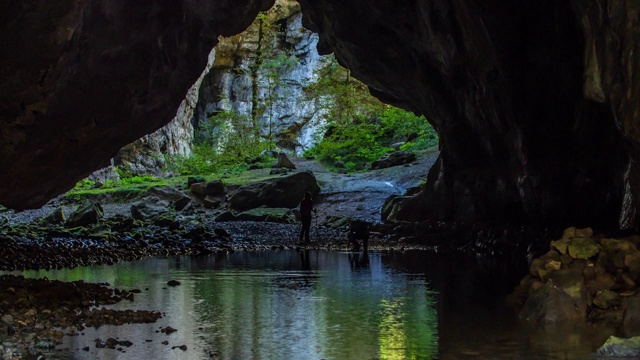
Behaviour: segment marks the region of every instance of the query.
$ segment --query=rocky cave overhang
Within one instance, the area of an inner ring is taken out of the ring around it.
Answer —
[[[441,153],[422,192],[403,203],[394,213],[398,220],[435,219],[465,221],[584,224],[609,227],[634,227],[640,175],[636,164],[639,154],[640,30],[639,10],[635,1],[611,0],[533,1],[390,1],[300,0],[306,26],[320,35],[319,52],[334,52],[339,61],[384,101],[425,115],[439,132]],[[224,1],[134,2],[117,1],[85,2],[59,0],[43,2],[7,1],[3,7],[1,40],[7,50],[0,55],[2,107],[0,122],[0,204],[19,209],[40,206],[107,162],[120,147],[168,123],[190,85],[205,66],[207,55],[219,35],[238,33],[248,26],[258,11],[268,8],[273,1]]]

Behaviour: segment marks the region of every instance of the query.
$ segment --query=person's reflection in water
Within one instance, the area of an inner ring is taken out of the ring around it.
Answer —
[[[364,250],[366,251],[358,252],[359,253],[350,252],[348,255],[352,270],[364,270],[369,268],[369,260],[368,251]]]
[[[301,263],[302,270],[311,270],[310,261],[310,251],[308,250],[303,250],[299,251]]]

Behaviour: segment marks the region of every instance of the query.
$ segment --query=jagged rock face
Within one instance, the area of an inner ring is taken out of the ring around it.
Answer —
[[[261,46],[265,62],[288,53],[295,55],[295,65],[280,71],[277,85],[269,84],[267,77],[262,71],[258,73],[257,80],[260,91],[258,95],[258,107],[261,113],[259,121],[263,138],[268,138],[270,130],[276,145],[280,148],[300,153],[314,144],[314,132],[323,122],[321,109],[317,108],[314,100],[309,98],[303,88],[317,79],[316,70],[325,65],[327,60],[320,56],[316,49],[318,35],[302,27],[302,16],[297,0],[277,0],[273,8],[268,13],[269,22],[281,24],[282,36],[264,40]],[[216,59],[211,70],[202,82],[194,119],[196,124],[203,122],[220,111],[230,111],[251,118],[253,96],[251,70],[256,63],[258,44],[259,25],[255,21],[244,33],[228,38],[222,38],[216,47]],[[266,47],[271,54],[264,54]],[[274,106],[269,107],[268,102]]]
[[[172,157],[181,156],[185,157],[190,155],[194,132],[192,120],[198,100],[198,95],[201,83],[210,70],[216,57],[216,48],[209,55],[207,65],[200,76],[188,91],[185,99],[181,102],[175,117],[166,125],[152,133],[141,138],[123,147],[118,153],[114,160],[115,165],[134,175],[152,174],[157,175],[163,175],[166,170],[166,156]]]
[[[3,100],[0,109],[0,203],[18,209],[36,207],[70,188],[78,181],[97,169],[106,166],[121,147],[159,128],[171,120],[190,86],[194,83],[206,65],[207,56],[221,34],[228,36],[244,30],[253,20],[258,12],[270,8],[274,0],[249,0],[217,1],[189,0],[166,2],[137,2],[110,0],[90,2],[67,0],[28,2],[16,0],[2,2],[0,41],[5,49],[0,55],[0,93]]]
[[[615,227],[619,221],[625,190],[625,171],[630,160],[624,144],[636,144],[640,137],[638,121],[640,81],[634,70],[638,68],[638,7],[631,2],[605,0],[561,2],[551,0],[528,2],[514,0],[496,1],[381,1],[300,0],[306,26],[320,34],[320,53],[333,50],[341,63],[352,70],[352,74],[369,85],[373,94],[385,101],[424,114],[439,132],[441,153],[422,192],[407,202],[396,216],[401,220],[440,219],[461,221],[585,223]],[[632,173],[629,189],[637,189],[640,177]]]

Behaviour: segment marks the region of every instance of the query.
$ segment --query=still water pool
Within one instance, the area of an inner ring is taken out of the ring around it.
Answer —
[[[180,256],[119,263],[113,266],[100,266],[57,271],[28,271],[24,276],[73,281],[106,282],[118,288],[143,290],[134,301],[116,304],[112,308],[158,310],[165,314],[157,323],[87,328],[81,336],[66,337],[57,358],[88,359],[585,359],[613,333],[612,329],[591,326],[534,328],[517,321],[517,317],[503,302],[505,296],[526,271],[526,265],[510,259],[493,261],[467,256],[443,255],[417,251],[405,252],[375,252],[355,254],[344,252],[282,251],[243,252],[205,257]],[[133,346],[120,350],[95,348],[95,338],[105,340],[110,337],[132,341]],[[167,326],[177,328],[177,332],[167,335],[157,331]],[[167,286],[168,280],[178,280],[182,284],[176,287]],[[176,347],[186,345],[186,352]]]

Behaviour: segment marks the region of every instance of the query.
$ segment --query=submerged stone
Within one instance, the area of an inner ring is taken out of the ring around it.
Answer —
[[[598,356],[628,357],[627,358],[640,356],[640,337],[622,338],[614,336],[610,336],[604,344],[594,353]]]
[[[567,293],[553,286],[544,284],[538,289],[531,293],[520,313],[519,317],[524,320],[541,324],[551,324],[560,323],[568,321],[572,322],[583,319],[581,315],[576,309],[576,303]]]

